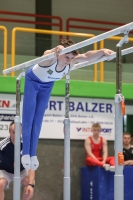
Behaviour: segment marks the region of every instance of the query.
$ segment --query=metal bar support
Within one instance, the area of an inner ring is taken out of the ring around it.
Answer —
[[[117,50],[116,55],[116,94],[120,94],[122,90],[122,71],[121,56],[121,46],[117,45],[119,46],[116,46]]]
[[[64,128],[64,187],[63,200],[70,200],[70,127],[69,110],[69,90],[70,80],[70,76],[68,73],[66,76],[66,88],[65,105],[65,111]]]
[[[121,57],[122,53],[120,52],[123,50],[121,50],[123,43],[127,43],[128,41],[128,32],[126,32],[124,36],[119,42],[116,46],[117,51],[116,52],[116,93],[119,94],[120,94],[122,90],[121,86],[122,88],[122,70]]]
[[[123,165],[120,165],[120,163],[118,163],[118,154],[123,152],[123,118],[121,106],[120,104],[123,99],[123,96],[121,95],[122,89],[122,73],[121,54],[121,50],[123,43],[127,43],[128,41],[128,32],[126,32],[124,36],[116,46],[117,50],[116,55],[116,86],[115,105],[115,167],[114,186],[114,200],[119,200],[117,199],[124,200],[124,182],[123,169]]]
[[[14,149],[15,147],[14,156],[14,177],[13,194],[13,200],[20,200],[20,194],[21,196],[20,187],[21,189],[20,184],[20,125],[21,121],[20,114],[20,80],[23,75],[24,77],[24,72],[21,72],[19,76],[17,77],[16,84],[16,108],[15,125],[15,145]]]
[[[122,99],[122,95],[120,94],[116,94],[115,97],[115,168],[114,185],[114,200],[119,200],[117,199],[124,200],[124,182],[123,169],[123,165],[119,165],[118,162],[118,153],[123,151],[122,143],[123,144],[122,140],[123,136],[123,121],[122,112],[121,108],[120,103]]]

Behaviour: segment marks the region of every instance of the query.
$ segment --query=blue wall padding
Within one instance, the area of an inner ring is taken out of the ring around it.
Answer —
[[[106,172],[104,168],[98,167],[89,167],[85,166],[81,168],[81,200],[114,200],[114,172],[107,171]],[[124,200],[133,200],[133,166],[125,166],[124,169]]]

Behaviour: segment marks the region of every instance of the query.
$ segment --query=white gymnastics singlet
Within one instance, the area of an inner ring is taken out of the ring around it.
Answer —
[[[47,67],[47,66],[45,67],[39,66],[39,64],[34,65],[32,69],[33,73],[42,81],[45,82],[57,81],[59,80],[69,72],[70,66],[70,65],[65,66],[63,70],[61,71],[56,71],[56,69],[58,61],[56,61],[56,62],[52,64],[53,65]]]

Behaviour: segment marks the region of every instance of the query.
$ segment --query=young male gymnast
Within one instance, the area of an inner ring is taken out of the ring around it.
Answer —
[[[87,154],[86,159],[86,165],[89,166],[100,166],[104,168],[107,170],[114,171],[115,169],[115,160],[113,156],[108,157],[108,151],[107,142],[104,138],[100,136],[101,128],[100,124],[98,123],[94,123],[92,126],[92,136],[88,137],[85,141],[85,149]]]
[[[22,131],[23,144],[22,159],[23,168],[35,170],[38,168],[39,164],[36,154],[37,145],[42,123],[43,118],[50,96],[52,89],[54,85],[54,82],[59,80],[68,73],[70,69],[74,66],[75,63],[80,63],[86,61],[91,61],[89,62],[95,61],[103,56],[107,56],[112,55],[113,51],[108,49],[104,49],[89,51],[80,55],[77,50],[72,50],[74,51],[61,55],[59,55],[62,49],[74,44],[73,40],[63,39],[60,44],[56,47],[50,50],[46,50],[43,55],[46,55],[55,52],[55,57],[51,59],[37,64],[33,66],[28,69],[25,77],[25,81],[24,98],[23,102]]]

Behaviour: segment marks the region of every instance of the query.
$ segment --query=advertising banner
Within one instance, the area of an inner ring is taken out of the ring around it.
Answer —
[[[79,140],[83,140],[87,138],[87,137],[91,135],[91,128],[92,124],[97,122],[102,126],[101,134],[105,139],[110,140],[114,140],[114,100],[102,99],[79,98],[70,98],[70,135],[71,139]],[[55,139],[64,139],[64,134],[63,129],[64,125],[63,123],[65,116],[65,97],[55,97],[51,96],[43,119],[41,131],[40,138]],[[15,119],[14,118],[16,110],[16,96],[12,94],[0,94],[0,137],[5,137],[10,134],[8,130],[10,122]],[[22,108],[23,94],[21,97],[21,103],[20,105],[22,114]],[[26,116],[29,117],[31,116]]]
[[[16,110],[16,96],[12,94],[0,94],[0,137],[7,137],[9,134],[9,125],[14,119],[15,114]]]
[[[70,135],[71,139],[78,139],[82,140],[91,135],[91,128],[92,124],[97,122],[102,126],[101,135],[104,137],[108,140],[114,140],[114,100],[100,99],[78,98],[70,98]],[[64,126],[63,122],[65,115],[65,105],[64,98],[62,97],[51,97],[43,120],[40,138],[50,138],[61,139],[64,137],[63,134],[63,126]]]

